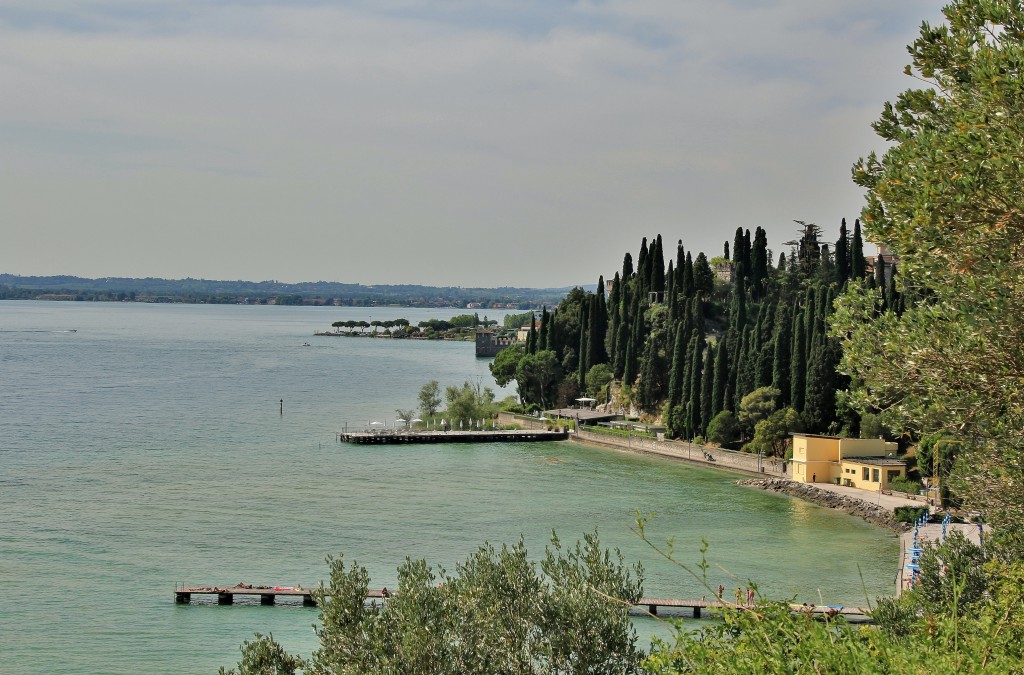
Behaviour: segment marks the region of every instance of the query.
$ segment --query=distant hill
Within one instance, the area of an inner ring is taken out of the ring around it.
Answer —
[[[0,273],[0,299],[38,299],[84,301],[180,302],[188,303],[321,305],[354,306],[395,305],[415,307],[465,307],[522,309],[557,304],[572,288],[540,289],[504,287],[494,288],[438,287],[418,285],[367,285],[321,281],[290,284],[276,281],[209,280],[205,279],[117,278],[87,278],[72,276],[23,276]]]

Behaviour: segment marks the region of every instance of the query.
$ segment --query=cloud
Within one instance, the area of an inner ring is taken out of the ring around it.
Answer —
[[[883,102],[911,84],[900,77],[907,44],[932,3],[866,1],[855,6],[795,0],[774,2],[297,2],[97,2],[70,12],[63,2],[13,0],[0,9],[0,158],[0,194],[19,232],[0,254],[0,269],[20,273],[302,279],[478,285],[557,285],[592,282],[620,265],[622,254],[653,233],[714,254],[737,227],[766,226],[776,243],[790,238],[793,218],[817,221],[830,233],[858,214],[860,195],[849,180],[849,165],[877,144],[868,127]],[[47,243],[60,238],[80,242],[67,250]],[[127,253],[114,254],[107,243],[113,237]]]

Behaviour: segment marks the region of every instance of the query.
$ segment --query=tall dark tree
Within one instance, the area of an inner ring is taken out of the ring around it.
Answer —
[[[667,392],[668,403],[670,410],[681,403],[683,391],[687,341],[685,332],[686,328],[683,322],[679,322],[677,326],[670,372],[669,384]]]
[[[714,289],[715,274],[711,267],[705,254],[701,251],[697,256],[692,265],[692,273],[693,285],[696,293],[702,294],[704,298],[710,298]]]
[[[806,353],[805,324],[804,317],[798,312],[794,317],[793,326],[793,345],[791,350],[790,387],[790,405],[798,412],[802,412],[805,398],[807,359]]]
[[[781,301],[776,309],[773,363],[772,386],[780,392],[779,403],[780,409],[788,406],[791,400],[791,389],[790,385],[791,369],[792,331],[792,319],[789,304]]]
[[[658,294],[658,299],[664,299],[664,293],[666,289],[665,282],[665,267],[663,249],[663,242],[661,234],[658,234],[652,247],[653,251],[651,259],[650,291]]]
[[[545,304],[542,308],[542,315],[538,338],[537,351],[550,349],[550,344],[551,322],[547,307]]]
[[[850,264],[851,278],[858,280],[863,280],[866,274],[866,266],[863,248],[863,241],[859,219],[856,218],[850,250]]]
[[[578,339],[578,347],[577,352],[578,356],[577,367],[577,372],[578,382],[583,386],[585,382],[585,377],[590,364],[588,363],[587,359],[590,352],[589,345],[590,331],[589,333],[590,319],[590,302],[584,302],[581,307],[581,312]]]
[[[849,239],[846,222],[845,218],[842,218],[839,234],[839,238],[836,243],[835,250],[835,259],[836,279],[840,285],[850,278]]]
[[[708,425],[713,417],[713,390],[715,378],[714,375],[714,348],[709,344],[705,350],[704,360],[702,370],[700,400],[701,417],[700,426],[697,435],[706,435]]]
[[[765,293],[768,279],[768,265],[767,234],[763,228],[757,226],[751,254],[750,288],[752,297],[756,300],[763,298]]]
[[[742,263],[736,263],[734,270],[734,280],[732,298],[730,308],[730,327],[738,333],[742,331],[747,322],[745,274]]]
[[[715,358],[713,392],[712,395],[712,418],[725,409],[725,405],[729,376],[729,368],[730,360],[728,352],[727,344],[725,340],[719,340],[716,350]]]
[[[613,278],[611,291],[608,297],[606,314],[607,318],[607,325],[604,344],[609,361],[614,362],[615,355],[617,350],[617,333],[619,324],[621,320],[621,310],[620,306],[621,298],[621,281],[617,271]]]
[[[686,424],[689,439],[699,435],[702,415],[702,408],[700,399],[701,391],[703,354],[705,345],[704,335],[695,330],[691,335],[690,351],[692,352],[692,358],[689,376],[689,394],[687,404],[687,410],[688,414]]]
[[[734,281],[739,278],[744,276],[749,269],[744,267],[741,271],[737,269],[739,265],[743,263],[744,242],[743,227],[738,227],[735,232],[732,249],[733,255],[733,273]]]

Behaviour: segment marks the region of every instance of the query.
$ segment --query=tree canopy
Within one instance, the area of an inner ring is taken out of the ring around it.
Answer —
[[[909,49],[913,62],[906,70],[932,86],[904,91],[894,103],[887,103],[873,129],[893,146],[881,157],[873,154],[855,164],[854,179],[868,190],[863,217],[866,239],[883,245],[900,260],[899,289],[921,299],[901,313],[883,307],[880,292],[856,283],[841,301],[833,333],[843,339],[843,370],[859,384],[850,399],[862,411],[882,411],[890,427],[918,432],[948,431],[966,440],[968,449],[957,471],[964,496],[999,522],[1024,522],[1024,397],[1020,394],[1024,367],[1024,216],[1024,11],[1019,2],[1004,0],[957,0],[944,7],[945,25],[925,25]]]

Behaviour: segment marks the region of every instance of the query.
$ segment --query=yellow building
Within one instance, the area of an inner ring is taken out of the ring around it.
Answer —
[[[857,439],[822,436],[810,434],[793,434],[792,477],[794,481],[806,483],[835,483],[870,490],[886,489],[893,478],[906,475],[906,462],[896,459],[897,444],[879,439]]]

